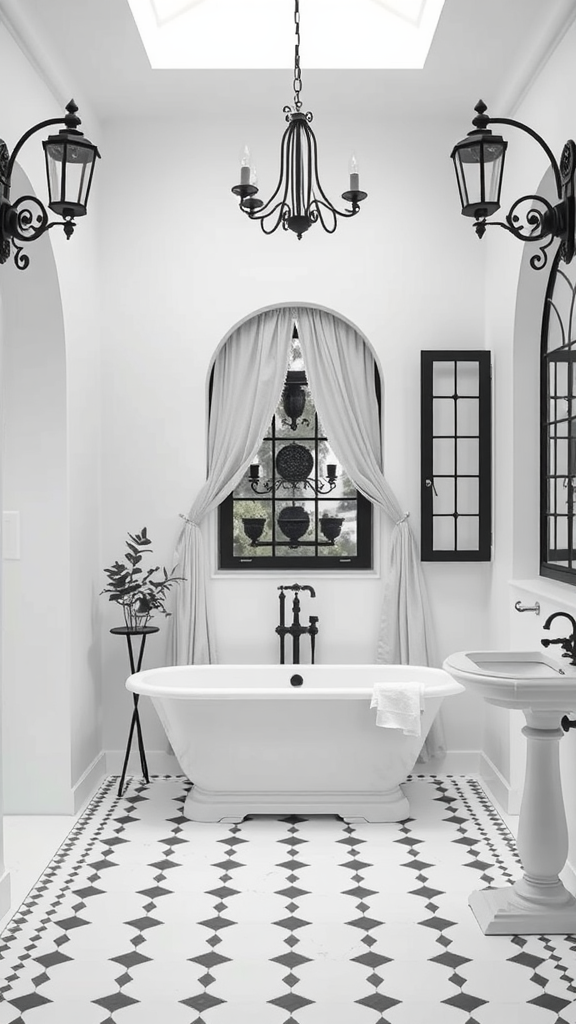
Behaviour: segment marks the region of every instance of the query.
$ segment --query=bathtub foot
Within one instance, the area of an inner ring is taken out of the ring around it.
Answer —
[[[400,787],[396,786],[386,792],[364,791],[338,793],[329,791],[309,792],[273,792],[269,791],[249,792],[228,791],[220,792],[211,792],[194,785],[186,797],[183,812],[186,817],[194,821],[207,822],[240,823],[246,815],[268,814],[278,816],[293,814],[309,815],[330,814],[337,816],[347,823],[378,823],[403,821],[410,817],[409,804]]]

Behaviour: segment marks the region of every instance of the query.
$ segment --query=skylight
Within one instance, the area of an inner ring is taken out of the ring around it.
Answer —
[[[127,0],[131,10],[152,68],[163,69],[290,69],[293,65],[294,39],[293,0]],[[300,0],[301,37],[301,64],[303,69],[416,69],[423,68],[445,0]]]

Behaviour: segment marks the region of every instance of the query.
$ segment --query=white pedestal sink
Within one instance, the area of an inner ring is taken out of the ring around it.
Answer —
[[[565,713],[576,711],[576,667],[559,663],[540,651],[523,652],[489,651],[485,652],[462,652],[451,655],[444,661],[443,668],[468,689],[495,705],[523,711],[526,721],[523,731],[527,739],[527,760],[523,797],[520,812],[517,845],[524,872],[523,877],[509,887],[472,892],[469,903],[484,934],[568,934],[576,931],[576,900],[558,878],[568,856],[568,833],[562,794],[559,764],[559,742],[564,734],[559,721]]]

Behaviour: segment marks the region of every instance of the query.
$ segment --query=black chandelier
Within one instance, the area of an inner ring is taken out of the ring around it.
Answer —
[[[575,206],[574,191],[576,160],[576,145],[569,139],[564,146],[559,165],[545,141],[532,129],[520,122],[507,118],[491,118],[486,114],[487,106],[480,100],[474,108],[478,115],[473,120],[474,130],[454,146],[451,156],[455,167],[463,215],[474,218],[474,228],[478,236],[483,237],[487,226],[501,226],[522,241],[544,241],[529,261],[533,269],[541,269],[547,264],[547,250],[555,238],[561,239],[560,256],[567,264],[573,259],[575,248]],[[514,202],[503,221],[487,221],[499,209],[505,154],[508,144],[501,136],[493,134],[487,124],[507,124],[519,129],[537,141],[546,154],[553,170],[559,203],[554,206],[540,195],[525,195]]]
[[[11,242],[14,248],[14,263],[18,269],[26,269],[30,261],[21,244],[35,240],[55,225],[61,225],[68,240],[76,227],[74,218],[85,215],[96,158],[100,156],[97,148],[77,129],[81,122],[77,114],[77,105],[71,100],[66,107],[65,117],[45,120],[35,125],[22,136],[10,154],[4,141],[0,139],[0,263],[5,263],[10,258]],[[64,128],[43,142],[45,156],[50,210],[64,219],[50,222],[47,210],[35,196],[24,195],[12,203],[10,197],[13,168],[20,149],[30,136],[47,127],[56,124],[65,124]]]
[[[240,198],[239,208],[253,220],[259,220],[264,234],[271,234],[280,226],[297,234],[299,240],[312,224],[319,221],[326,232],[332,233],[336,230],[338,217],[353,217],[359,210],[359,203],[367,197],[367,193],[359,190],[359,176],[355,159],[351,158],[350,189],[342,194],[342,199],[351,204],[351,209],[339,210],[328,199],[319,181],[317,145],[315,136],[310,126],[313,116],[311,112],[303,113],[301,109],[300,28],[299,0],[295,0],[295,25],[296,37],[294,63],[294,109],[287,105],[283,108],[288,126],[282,138],[280,175],[276,190],[266,203],[256,197],[258,192],[248,154],[242,161],[240,183],[232,188],[232,192]]]

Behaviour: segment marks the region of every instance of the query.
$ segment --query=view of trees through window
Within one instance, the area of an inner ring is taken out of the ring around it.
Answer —
[[[267,433],[251,466],[220,510],[220,567],[257,568],[288,566],[346,567],[371,567],[371,505],[360,495],[336,458],[320,422],[307,379],[300,344],[295,326],[286,385]]]

